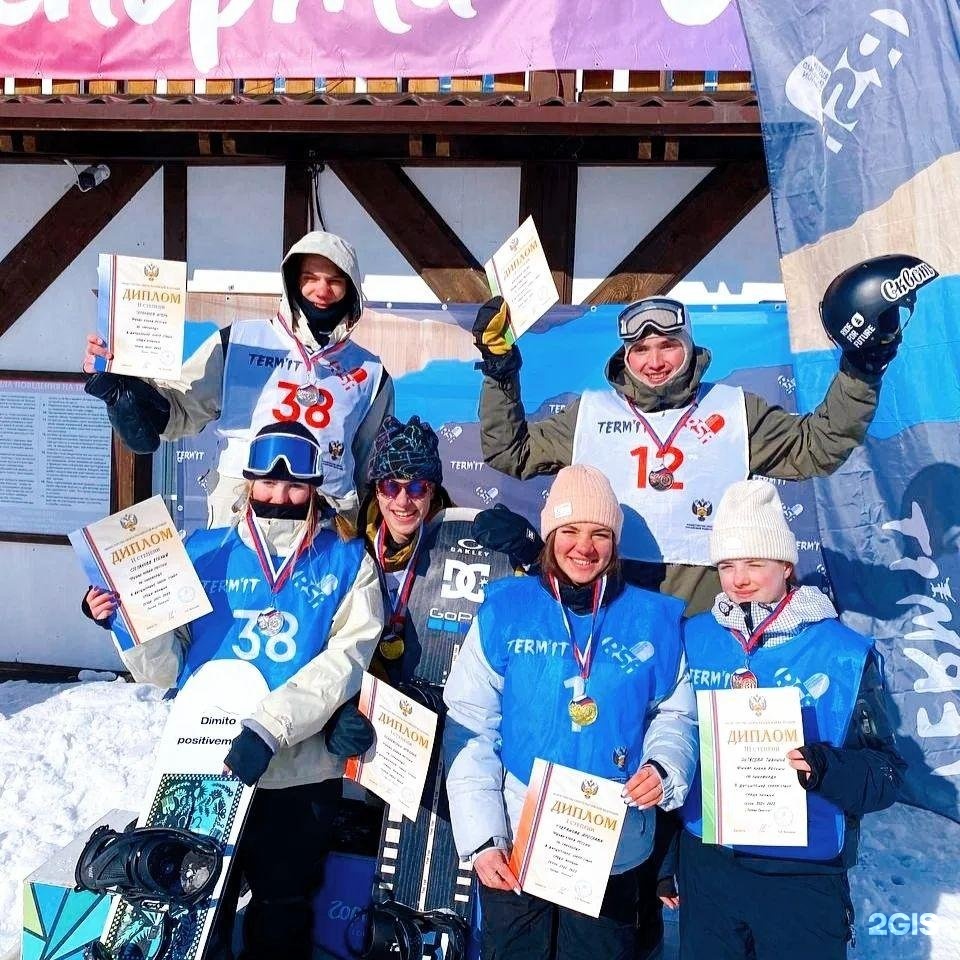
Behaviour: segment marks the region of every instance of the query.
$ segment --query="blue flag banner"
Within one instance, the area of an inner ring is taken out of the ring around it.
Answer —
[[[825,566],[845,622],[876,639],[882,654],[901,746],[910,767],[902,799],[960,821],[960,610],[960,336],[960,10],[954,0],[900,1],[884,8],[871,0],[851,0],[841,5],[815,0],[739,0],[756,82],[786,295],[799,410],[809,410],[818,401],[838,362],[820,322],[818,305],[831,279],[858,262],[885,254],[910,254],[932,265],[940,276],[920,289],[898,354],[884,375],[879,411],[866,442],[833,477],[815,481],[817,516]]]

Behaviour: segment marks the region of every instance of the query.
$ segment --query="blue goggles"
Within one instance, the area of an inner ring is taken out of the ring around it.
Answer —
[[[630,304],[622,310],[618,317],[618,331],[620,338],[626,342],[633,342],[652,332],[665,336],[675,336],[680,331],[688,327],[687,308],[680,302],[669,298],[651,297]]]
[[[262,479],[284,479],[273,476],[281,462],[285,465],[285,472],[297,480],[305,482],[322,482],[322,468],[321,451],[316,444],[302,437],[283,433],[272,433],[255,437],[250,445],[247,466],[243,474]]]

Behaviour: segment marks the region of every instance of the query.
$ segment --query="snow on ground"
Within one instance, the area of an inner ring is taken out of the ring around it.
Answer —
[[[22,879],[111,808],[138,809],[144,797],[154,750],[169,708],[157,689],[144,685],[105,681],[94,675],[88,683],[40,684],[15,681],[0,683],[0,900],[0,957],[20,942]],[[859,865],[851,874],[852,895],[857,912],[857,941],[851,960],[955,960],[960,954],[960,825],[928,812],[899,805],[864,819]],[[674,960],[671,949],[664,960]]]

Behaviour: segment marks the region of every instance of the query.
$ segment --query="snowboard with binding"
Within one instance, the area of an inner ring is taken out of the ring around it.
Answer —
[[[268,692],[266,681],[253,664],[238,660],[214,660],[203,665],[178,691],[163,732],[145,806],[136,822],[124,832],[94,833],[77,865],[77,885],[104,883],[115,894],[101,938],[88,946],[86,956],[102,960],[202,960],[254,789],[224,771],[224,758],[244,719]]]

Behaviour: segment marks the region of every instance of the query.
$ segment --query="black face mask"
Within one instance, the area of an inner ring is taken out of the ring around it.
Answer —
[[[309,512],[309,502],[300,505],[286,504],[275,504],[252,500],[250,504],[255,516],[265,519],[305,520]]]
[[[303,315],[311,332],[319,344],[326,345],[330,335],[352,308],[354,294],[351,288],[343,299],[326,308],[317,307],[300,295],[297,295],[297,304]]]

